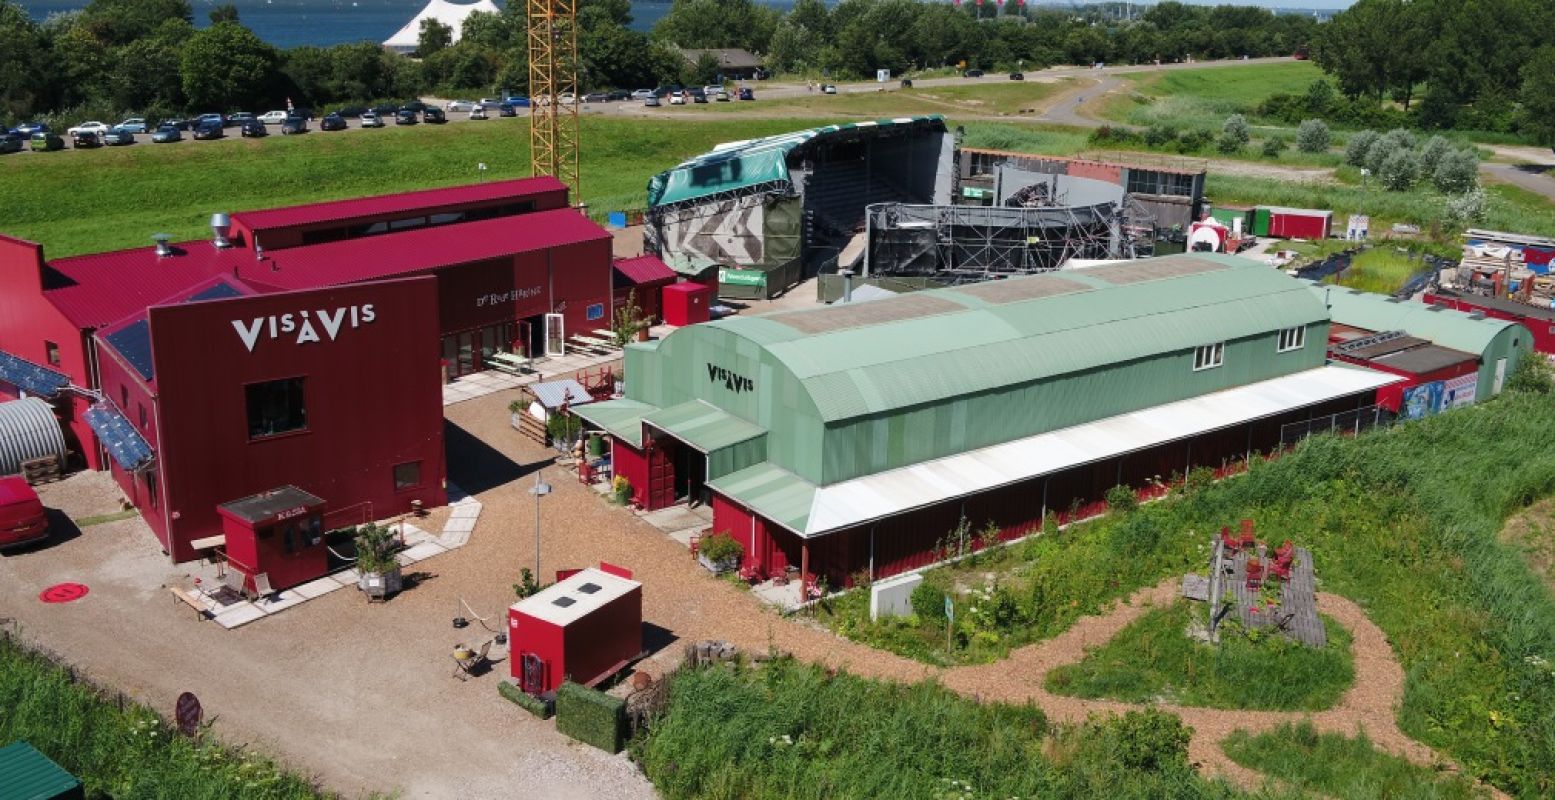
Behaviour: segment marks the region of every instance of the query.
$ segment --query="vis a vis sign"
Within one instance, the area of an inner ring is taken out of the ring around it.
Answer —
[[[343,330],[358,328],[376,321],[374,304],[362,304],[328,309],[304,309],[299,311],[230,321],[233,327],[248,352],[252,353],[262,340],[290,341],[298,345],[336,340]]]

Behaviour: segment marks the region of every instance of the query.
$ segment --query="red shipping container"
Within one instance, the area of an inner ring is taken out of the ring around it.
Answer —
[[[684,282],[664,287],[662,291],[661,307],[664,321],[668,325],[683,326],[709,321],[712,291],[707,285],[690,282]]]
[[[510,607],[509,622],[511,676],[529,694],[553,692],[565,679],[591,687],[616,673],[642,654],[641,583],[595,568],[587,568]]]
[[[1332,212],[1324,210],[1281,208],[1270,208],[1270,218],[1268,235],[1272,237],[1295,238],[1321,240],[1329,237],[1332,223]]]

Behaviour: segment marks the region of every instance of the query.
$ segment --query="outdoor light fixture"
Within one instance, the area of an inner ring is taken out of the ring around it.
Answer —
[[[536,497],[535,514],[535,572],[534,579],[537,585],[541,582],[540,551],[540,498],[548,494],[552,491],[551,485],[543,481],[539,470],[537,470],[534,486],[528,491]]]

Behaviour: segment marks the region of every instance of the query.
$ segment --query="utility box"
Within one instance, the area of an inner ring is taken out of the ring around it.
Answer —
[[[267,575],[270,588],[278,591],[324,576],[328,570],[328,556],[322,522],[326,501],[294,486],[284,486],[279,488],[220,505],[216,508],[222,519],[227,558],[230,566],[244,575],[246,588],[257,591],[254,576]]]
[[[675,326],[683,326],[709,321],[711,301],[713,294],[711,287],[696,282],[683,282],[663,287],[662,293],[661,306],[664,323]]]
[[[642,603],[640,582],[592,567],[580,571],[546,589],[509,607],[509,647],[512,678],[527,694],[538,695],[555,691],[566,679],[591,687],[614,675],[642,653]]]

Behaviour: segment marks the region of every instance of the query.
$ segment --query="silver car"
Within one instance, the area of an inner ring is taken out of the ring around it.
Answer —
[[[369,110],[361,114],[360,119],[360,126],[363,128],[384,128],[385,124],[382,118],[375,112]]]
[[[475,103],[468,100],[455,100],[448,103],[446,107],[446,111],[451,112],[469,112],[475,107]]]

